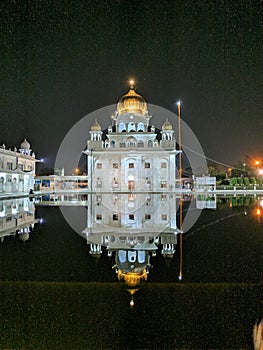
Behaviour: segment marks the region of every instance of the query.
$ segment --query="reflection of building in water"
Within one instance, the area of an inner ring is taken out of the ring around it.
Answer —
[[[48,192],[52,191],[57,192],[78,192],[87,191],[88,185],[88,177],[83,175],[84,176],[74,176],[54,175],[50,175],[48,176],[37,176],[35,179],[35,190],[43,192],[47,191]]]
[[[113,256],[115,262],[114,267],[119,279],[124,280],[128,287],[133,288],[137,288],[141,280],[146,280],[151,265],[150,260],[151,256],[155,256],[159,245],[162,245],[162,255],[167,258],[172,258],[176,247],[178,230],[176,224],[176,199],[174,195],[170,194],[157,194],[149,193],[145,194],[139,193],[134,194],[112,193],[88,194],[88,210],[87,227],[82,234],[86,239],[90,247],[90,253],[94,256],[99,256],[102,252],[104,246],[109,256]]]
[[[18,234],[20,239],[24,241],[28,240],[30,232],[33,230],[35,223],[39,222],[39,220],[35,218],[35,209],[33,201],[30,201],[29,198],[19,198],[21,199],[6,200],[0,201],[0,234],[1,242],[3,242],[5,237]]]
[[[211,194],[197,194],[196,197],[196,209],[216,209],[216,203],[217,205],[216,198],[216,194],[215,194],[209,193]]]
[[[151,117],[148,113],[147,108],[147,104],[142,96],[136,93],[134,83],[130,81],[130,89],[127,94],[121,97],[117,105],[117,108],[112,119],[112,124],[106,130],[102,131],[100,124],[96,121],[92,126],[90,132],[91,138],[88,142],[86,153],[87,155],[87,168],[89,188],[94,191],[169,191],[175,188],[176,182],[176,156],[179,152],[176,149],[176,142],[172,125],[167,119],[160,129],[150,124]]]
[[[22,192],[29,193],[30,189],[34,189],[35,163],[38,161],[35,159],[35,155],[30,148],[30,145],[26,139],[21,143],[19,151],[15,147],[13,151],[11,149],[7,150],[5,145],[0,146],[0,193],[13,193]]]

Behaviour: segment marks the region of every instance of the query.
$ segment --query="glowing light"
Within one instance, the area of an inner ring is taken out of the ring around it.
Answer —
[[[259,169],[259,174],[262,175],[263,175],[263,169]]]
[[[132,78],[129,82],[130,87],[134,87],[135,82]]]
[[[40,218],[39,221],[40,224],[43,224],[44,223],[44,219],[42,218]]]
[[[181,104],[181,101],[179,99],[176,104],[178,106],[182,105]]]
[[[263,210],[263,199],[261,200],[260,201],[260,205],[262,208]]]
[[[261,164],[260,160],[255,160],[255,165],[258,166]]]
[[[78,168],[76,168],[75,171],[75,172],[78,176],[80,169]]]
[[[131,308],[134,307],[134,300],[132,298],[130,301],[130,306]]]
[[[232,168],[228,168],[228,171],[231,172],[232,170]]]
[[[260,216],[261,214],[261,209],[259,208],[257,208],[256,213],[257,216]]]
[[[41,162],[43,163],[44,162],[44,158],[41,158],[40,161]]]

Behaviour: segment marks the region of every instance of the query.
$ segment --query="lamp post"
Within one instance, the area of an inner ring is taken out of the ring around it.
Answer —
[[[177,103],[178,113],[178,140],[179,160],[179,179],[180,189],[182,189],[182,155],[181,134],[181,102],[180,99]],[[183,210],[182,203],[182,193],[180,190],[179,214],[179,220],[180,240],[180,256],[179,273],[179,277],[178,275],[179,280],[182,280],[183,257],[183,250],[182,229],[183,219],[182,212],[182,208]]]
[[[180,187],[182,187],[182,153],[181,136],[181,103],[180,99],[177,103],[178,113],[178,149],[180,153],[179,154],[179,179]]]

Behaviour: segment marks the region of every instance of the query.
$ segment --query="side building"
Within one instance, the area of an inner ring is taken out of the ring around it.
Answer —
[[[30,148],[30,143],[26,139],[21,143],[19,151],[16,147],[12,150],[8,148],[7,150],[5,145],[0,146],[0,194],[8,195],[9,194],[24,193],[28,194],[31,189],[33,190],[34,188],[35,166],[38,161],[35,157],[35,155]]]

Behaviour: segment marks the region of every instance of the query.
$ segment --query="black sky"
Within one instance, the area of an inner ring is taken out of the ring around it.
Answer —
[[[203,147],[207,156],[225,163],[233,164],[251,154],[263,156],[262,69],[262,2],[249,0],[175,1],[77,1],[54,1],[43,0],[19,1],[0,1],[0,45],[1,49],[0,64],[0,116],[1,120],[0,143],[4,142],[10,147],[18,146],[24,137],[28,138],[38,157],[45,157],[48,161],[47,165],[51,166],[61,142],[70,128],[79,120],[96,109],[116,103],[118,99],[128,88],[127,82],[130,77],[135,78],[137,89],[149,103],[158,105],[176,112],[175,102],[179,98],[183,101],[182,117],[195,133]],[[105,116],[105,128],[109,123],[109,116]]]

